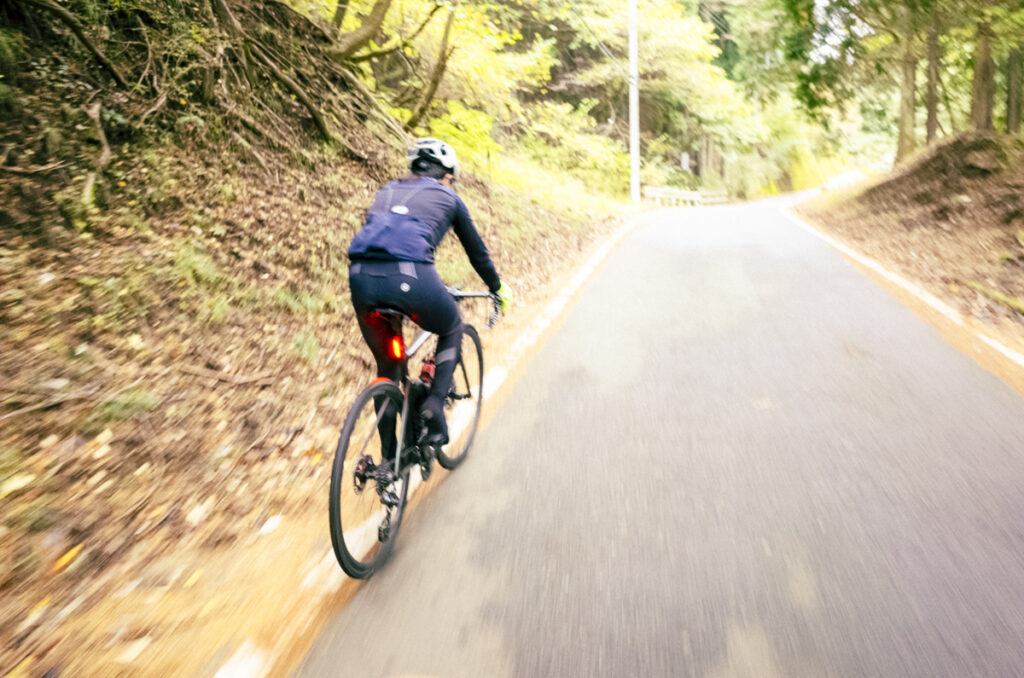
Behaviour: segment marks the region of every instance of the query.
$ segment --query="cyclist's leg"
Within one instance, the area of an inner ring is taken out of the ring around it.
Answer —
[[[384,302],[380,292],[386,292],[386,278],[353,273],[350,277],[350,289],[358,323],[362,334],[375,359],[378,377],[385,377],[397,383],[401,375],[401,365],[387,354],[387,348],[396,330],[390,322],[379,316],[370,315],[371,310]],[[386,459],[393,459],[397,444],[395,420],[398,413],[388,410],[383,415],[378,427],[381,434],[382,449]],[[383,398],[374,400],[378,413],[384,404]]]
[[[361,331],[376,361],[378,376],[387,378],[398,384],[401,373],[399,363],[389,357],[385,351],[395,331],[381,316],[370,316],[365,309],[362,313],[357,310],[357,317]],[[388,407],[380,418],[378,429],[380,431],[382,450],[385,460],[393,460],[396,451],[397,439],[395,420],[399,413]],[[385,402],[384,398],[375,398],[375,408],[379,413]]]
[[[438,275],[434,266],[426,264],[416,264],[417,282],[417,293],[412,300],[416,306],[416,320],[420,326],[439,336],[435,356],[435,374],[429,393],[420,410],[425,413],[430,434],[441,437],[441,442],[447,441],[447,428],[444,417],[443,404],[451,386],[461,344],[462,320],[456,303]]]

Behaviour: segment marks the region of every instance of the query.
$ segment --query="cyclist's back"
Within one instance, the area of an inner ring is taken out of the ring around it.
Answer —
[[[501,285],[487,249],[475,228],[464,203],[453,190],[432,177],[413,175],[388,183],[377,194],[368,212],[366,225],[353,239],[348,252],[351,260],[388,260],[433,263],[435,251],[450,227],[454,230],[476,269],[492,291],[496,291]]]

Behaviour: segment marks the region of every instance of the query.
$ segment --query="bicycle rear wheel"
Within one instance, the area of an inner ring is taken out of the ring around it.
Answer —
[[[331,475],[329,516],[332,545],[338,561],[345,573],[354,578],[368,578],[390,555],[402,520],[408,492],[409,476],[408,469],[396,476],[393,470],[396,442],[401,433],[403,396],[401,390],[390,380],[380,379],[359,394],[347,416],[338,441]]]
[[[483,400],[483,379],[484,367],[481,341],[475,328],[470,325],[464,325],[461,341],[461,356],[456,366],[452,387],[447,400],[451,407],[447,419],[453,442],[437,453],[438,463],[445,469],[452,470],[463,462],[473,442],[481,415]]]

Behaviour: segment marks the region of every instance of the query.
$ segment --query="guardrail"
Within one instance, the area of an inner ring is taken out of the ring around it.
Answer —
[[[643,197],[661,207],[672,206],[694,206],[720,204],[728,202],[728,195],[726,191],[689,191],[666,187],[644,186],[643,191]]]

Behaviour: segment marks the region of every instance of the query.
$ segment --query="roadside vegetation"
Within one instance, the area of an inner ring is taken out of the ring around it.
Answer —
[[[551,1],[297,0],[0,0],[0,667],[27,675],[104,673],[197,622],[199,613],[175,621],[128,613],[102,626],[80,621],[128,586],[138,600],[197,581],[175,565],[191,553],[218,554],[272,525],[276,516],[321,510],[323,445],[370,368],[348,304],[345,251],[377,186],[402,171],[403,150],[414,136],[439,135],[457,147],[464,170],[459,187],[503,275],[526,301],[614,223],[628,196],[627,32],[624,3]],[[722,189],[741,200],[811,187],[845,169],[887,171],[892,163],[967,155],[1000,179],[1000,275],[958,275],[960,292],[1020,299],[1018,251],[1010,240],[1020,228],[1017,136],[1020,129],[1022,8],[1019,2],[864,2],[793,0],[646,0],[640,4],[642,182],[646,185]],[[920,216],[968,230],[981,197],[956,198],[932,171],[927,195],[904,187],[897,194],[922,204]],[[478,286],[464,257],[450,241],[438,255],[439,268],[452,284]],[[922,147],[972,130],[995,142],[998,152],[974,146]],[[893,207],[883,188],[857,203],[873,214]],[[853,233],[872,223],[849,221]]]

